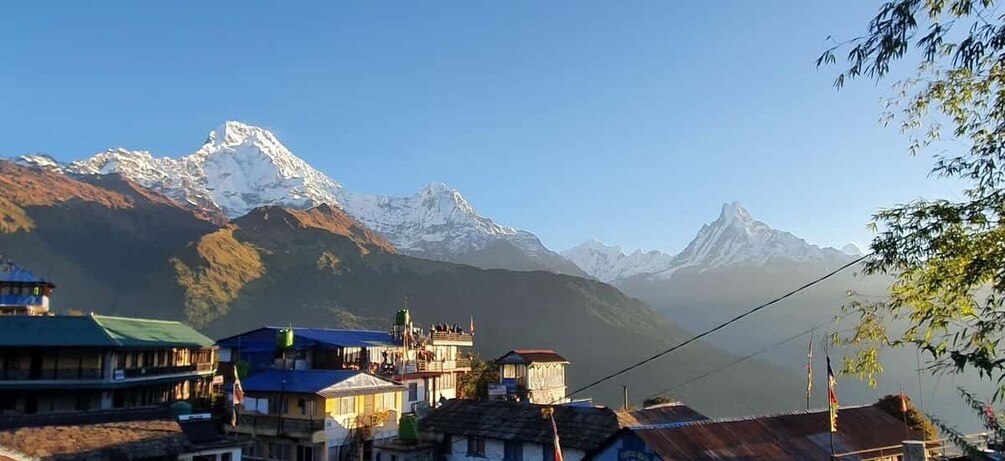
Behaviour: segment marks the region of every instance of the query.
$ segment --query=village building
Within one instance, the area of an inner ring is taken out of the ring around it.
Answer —
[[[904,440],[923,440],[922,434],[906,428],[903,421],[892,416],[879,407],[870,405],[840,408],[838,432],[830,433],[828,410],[744,418],[708,419],[652,424],[632,425],[619,430],[588,456],[590,461],[653,461],[734,459],[809,460],[832,460],[831,442],[833,438],[834,456],[844,461],[867,460],[896,460],[902,457]]]
[[[551,408],[561,443],[562,457],[565,461],[579,461],[619,429],[618,418],[613,410],[601,407],[558,405],[552,407],[521,402],[503,401],[476,401],[459,399],[446,402],[419,420],[419,427],[424,441],[435,444],[438,458],[447,461],[458,461],[476,458],[491,461],[555,461],[553,423],[545,411]],[[379,461],[389,461],[390,457],[381,457]]]
[[[55,285],[27,270],[16,265],[9,261],[0,261],[0,316],[19,315],[37,316],[49,314],[49,298]]]
[[[510,351],[495,361],[499,369],[500,384],[504,386],[507,398],[541,404],[553,404],[567,402],[566,367],[570,362],[566,359],[552,350],[542,349],[524,349]]]
[[[180,322],[94,315],[79,316],[0,316],[0,422],[48,414],[158,407],[178,400],[209,399],[216,366],[216,350],[212,340]]]
[[[221,365],[230,366],[243,363],[249,376],[270,369],[315,370],[345,370],[362,371],[399,382],[405,386],[404,412],[414,412],[418,408],[434,407],[443,401],[458,397],[457,389],[460,376],[470,371],[471,363],[460,348],[473,347],[473,335],[456,327],[434,326],[428,330],[414,327],[407,311],[400,311],[391,331],[381,331],[288,327],[264,327],[219,340]]]
[[[252,375],[241,382],[244,398],[238,409],[237,425],[227,429],[229,433],[250,436],[254,443],[244,449],[245,459],[271,459],[304,461],[347,460],[371,460],[374,442],[395,438],[398,432],[398,422],[403,412],[405,387],[388,379],[355,370],[291,370],[271,369]]]

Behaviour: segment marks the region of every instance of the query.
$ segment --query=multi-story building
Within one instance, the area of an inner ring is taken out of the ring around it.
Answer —
[[[410,322],[399,321],[390,332],[378,331],[287,327],[265,327],[219,340],[220,363],[231,364],[243,363],[249,375],[270,369],[315,370],[345,370],[362,371],[396,381],[405,386],[404,411],[411,412],[421,406],[436,406],[443,400],[456,399],[459,376],[470,371],[470,359],[464,356],[460,348],[473,346],[473,335],[458,328],[442,325],[426,330],[412,327]],[[288,347],[277,347],[277,339],[291,330]],[[399,313],[399,318],[407,319],[408,315]]]
[[[0,261],[0,316],[13,315],[27,315],[32,316],[49,314],[49,297],[55,285],[29,271],[18,266],[9,261]]]
[[[511,398],[546,405],[566,402],[566,376],[565,369],[569,361],[552,350],[540,349],[512,350],[495,361],[499,368],[500,383],[505,386],[506,395]]]
[[[179,322],[93,315],[80,316],[0,316],[0,418],[15,418],[36,414],[152,407],[179,400],[209,397],[216,368],[216,350],[212,340]]]
[[[228,429],[232,433],[251,436],[255,444],[245,449],[245,459],[266,459],[311,461],[340,460],[371,460],[374,442],[393,438],[397,433],[399,419],[402,413],[404,387],[388,379],[353,370],[280,370],[274,369],[258,373],[243,380],[244,399],[238,410],[239,414],[237,425]]]

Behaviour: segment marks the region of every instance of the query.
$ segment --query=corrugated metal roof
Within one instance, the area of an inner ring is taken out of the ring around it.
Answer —
[[[495,401],[478,401],[454,399],[447,401],[441,406],[421,419],[419,427],[424,432],[469,436],[479,436],[496,439],[518,441],[530,443],[551,443],[553,439],[551,421],[543,417],[541,410],[546,406],[517,402]],[[554,416],[563,447],[591,450],[617,431],[619,426],[615,413],[607,408],[563,406],[554,406]]]
[[[264,371],[251,376],[242,381],[242,389],[247,392],[281,392],[315,394],[330,396],[355,394],[382,391],[402,390],[404,387],[389,380],[358,371],[344,370],[278,370],[274,369]]]
[[[709,418],[686,405],[677,403],[652,406],[641,409],[627,411],[618,409],[617,414],[622,427],[631,426],[674,423],[708,420]]]
[[[44,283],[49,284],[46,280],[27,270],[17,265],[10,261],[0,261],[0,282],[40,283]]]
[[[379,331],[311,328],[300,328],[294,327],[294,349],[314,347],[318,345],[324,345],[336,347],[372,347],[376,346],[393,347],[402,345],[390,333]],[[277,331],[286,328],[268,326],[219,340],[217,344],[223,347],[241,347],[245,352],[264,351],[270,351],[275,349],[275,336]]]
[[[0,316],[0,347],[193,347],[213,346],[213,341],[190,327],[175,321],[153,320],[92,315],[89,316]]]
[[[636,426],[623,429],[633,433],[645,442],[649,449],[665,460],[758,459],[791,460],[829,460],[831,456],[828,414],[826,410],[769,416]],[[834,434],[835,452],[839,454],[899,445],[905,438],[904,423],[874,405],[839,409],[839,431]],[[909,431],[908,438],[922,439],[920,433]]]
[[[569,363],[568,360],[555,352],[547,349],[525,349],[521,350],[513,350],[496,360],[496,363],[515,364],[548,363]]]

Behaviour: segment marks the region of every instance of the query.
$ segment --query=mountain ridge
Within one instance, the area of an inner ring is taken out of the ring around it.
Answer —
[[[812,262],[828,263],[851,260],[851,254],[832,248],[815,246],[788,232],[775,229],[763,222],[757,220],[738,202],[724,203],[717,219],[703,225],[696,235],[682,251],[674,255],[655,250],[644,252],[639,249],[627,255],[619,246],[610,246],[595,240],[585,242],[561,253],[593,277],[606,282],[615,282],[636,277],[650,277],[656,279],[669,279],[676,272],[686,268],[692,268],[700,271],[717,268],[725,268],[747,265],[762,266],[774,260],[803,263]]]
[[[270,130],[234,121],[227,121],[209,133],[203,145],[193,153],[179,157],[155,157],[150,152],[116,148],[97,153],[89,158],[62,164],[43,154],[25,155],[16,160],[19,164],[80,176],[95,176],[115,173],[171,198],[186,206],[213,214],[223,214],[232,219],[246,214],[256,207],[273,205],[301,209],[327,204],[338,207],[367,227],[379,233],[402,253],[424,258],[464,263],[486,268],[514,268],[499,265],[496,261],[513,261],[520,270],[542,270],[585,276],[583,271],[543,245],[534,233],[502,225],[482,215],[456,190],[442,183],[432,183],[411,196],[399,197],[353,193],[294,154]]]

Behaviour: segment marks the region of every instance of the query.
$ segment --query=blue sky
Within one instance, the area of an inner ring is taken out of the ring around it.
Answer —
[[[67,161],[117,145],[175,157],[195,150],[213,127],[230,118],[271,128],[296,153],[352,191],[404,195],[436,180],[457,188],[482,213],[508,225],[531,230],[552,248],[563,249],[592,237],[625,246],[679,252],[705,222],[715,219],[723,202],[740,200],[757,218],[819,244],[868,243],[865,226],[875,209],[918,197],[957,196],[954,185],[926,177],[931,159],[907,157],[903,135],[878,123],[882,97],[890,94],[890,83],[856,82],[838,93],[830,86],[836,69],[816,70],[813,60],[828,44],[827,35],[843,39],[860,33],[878,5],[864,2],[699,2],[465,1],[443,2],[17,2],[0,6],[0,156],[42,151]]]

